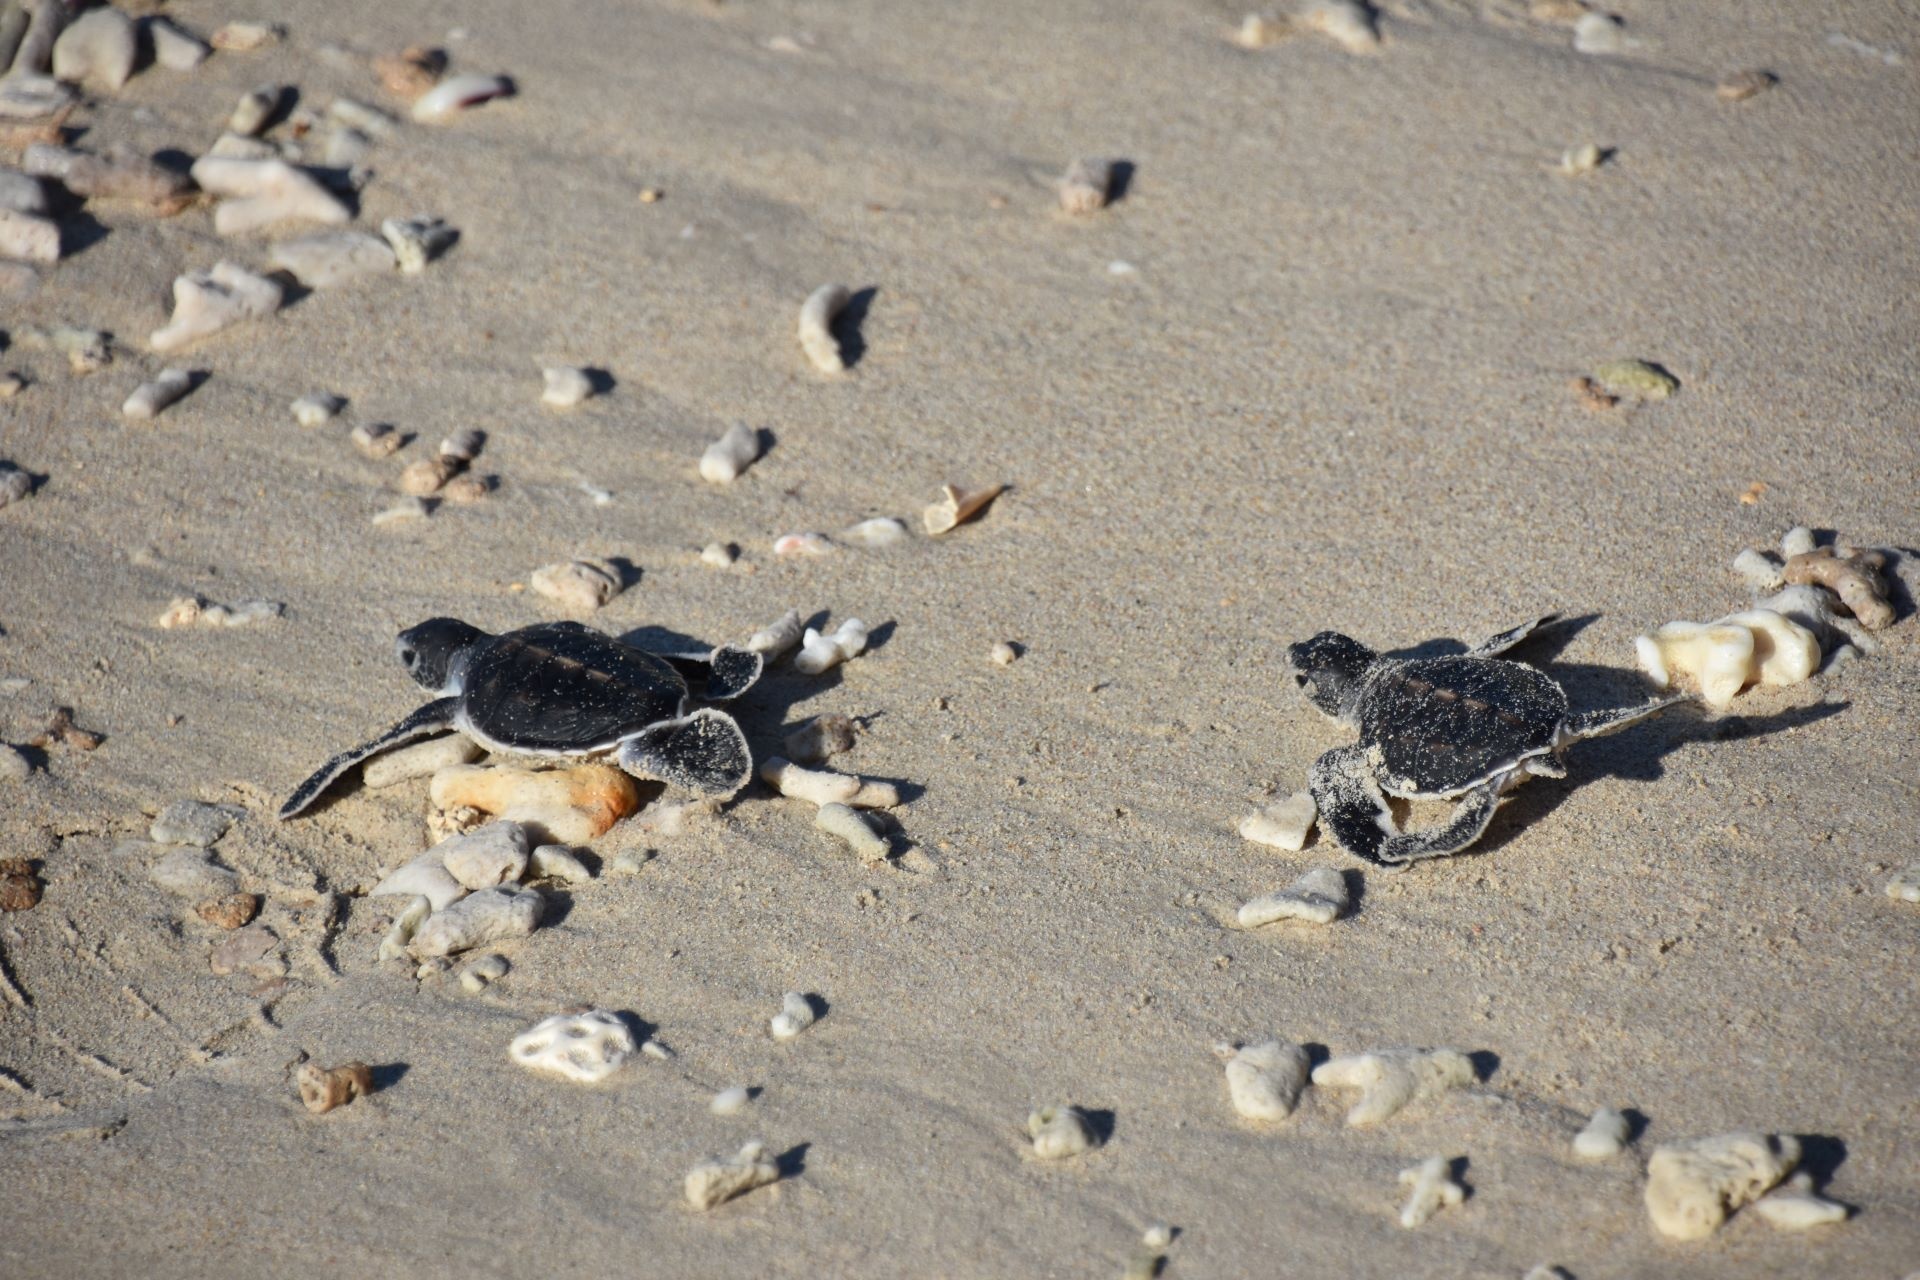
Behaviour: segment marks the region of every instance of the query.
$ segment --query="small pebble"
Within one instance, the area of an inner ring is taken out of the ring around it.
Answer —
[[[235,930],[249,923],[258,913],[263,899],[259,895],[250,893],[233,893],[202,901],[196,905],[195,912],[203,921],[225,930]]]
[[[1660,367],[1639,359],[1622,359],[1603,364],[1594,370],[1593,378],[1610,392],[1619,395],[1629,395],[1644,401],[1661,401],[1671,396],[1680,386],[1678,379]]]
[[[830,554],[834,549],[834,544],[823,535],[813,532],[785,534],[775,540],[772,546],[773,555],[780,558],[797,557],[816,557]]]
[[[38,904],[42,896],[43,886],[30,861],[26,859],[0,859],[0,911],[13,912],[29,910]]]
[[[742,423],[736,423],[706,449],[699,463],[699,471],[702,478],[710,483],[723,485],[732,483],[759,455],[759,439],[757,433]]]
[[[139,385],[123,404],[122,413],[128,420],[151,421],[163,410],[187,395],[194,385],[192,374],[180,368],[167,368],[152,380]]]
[[[459,980],[462,989],[471,994],[478,994],[493,982],[504,976],[509,971],[509,964],[505,957],[495,953],[477,958],[461,972]]]
[[[437,218],[422,215],[404,219],[389,218],[383,221],[379,230],[394,251],[402,273],[417,274],[454,242],[457,234],[445,222]]]
[[[615,856],[610,868],[610,874],[621,876],[638,876],[653,856],[651,850],[635,850],[629,849],[621,852]]]
[[[1347,911],[1351,901],[1343,873],[1332,868],[1316,868],[1305,873],[1287,888],[1249,901],[1239,908],[1235,921],[1241,929],[1251,929],[1289,918],[1321,925],[1329,924]]]
[[[1028,1131],[1032,1142],[1031,1153],[1036,1159],[1051,1160],[1071,1158],[1092,1150],[1100,1144],[1083,1112],[1071,1106],[1044,1106],[1031,1112],[1028,1121]]]
[[[376,526],[407,522],[426,518],[431,514],[431,509],[426,500],[420,497],[406,497],[394,505],[376,514],[371,521]]]
[[[1345,1118],[1350,1127],[1364,1127],[1390,1118],[1412,1102],[1435,1100],[1448,1092],[1473,1083],[1477,1075],[1469,1057],[1454,1050],[1388,1049],[1332,1058],[1316,1067],[1311,1074],[1312,1083],[1320,1087],[1360,1089],[1361,1097]]]
[[[770,1184],[779,1179],[778,1163],[767,1153],[763,1142],[748,1142],[736,1156],[725,1160],[713,1160],[699,1165],[686,1175],[683,1188],[686,1200],[697,1211],[708,1211],[729,1200],[758,1187]]]
[[[396,255],[385,241],[361,232],[348,230],[329,230],[280,241],[269,252],[269,261],[275,268],[289,272],[305,286],[315,289],[331,288],[363,279],[390,275],[396,267]]]
[[[401,492],[416,497],[424,497],[436,493],[463,468],[457,460],[439,456],[415,460],[401,472],[398,482]]]
[[[1451,1177],[1449,1161],[1442,1157],[1430,1157],[1418,1165],[1399,1172],[1399,1183],[1410,1188],[1408,1201],[1398,1218],[1402,1226],[1410,1230],[1426,1223],[1441,1207],[1459,1205],[1465,1198],[1464,1188]]]
[[[180,800],[172,804],[155,819],[150,828],[150,837],[155,843],[189,845],[204,848],[216,843],[231,827],[233,820],[232,814],[221,807],[190,800]]]
[[[217,976],[244,975],[262,980],[285,976],[287,968],[280,939],[271,929],[257,923],[229,932],[213,949],[209,958],[210,971]]]
[[[484,752],[462,733],[453,733],[384,753],[368,761],[361,770],[362,784],[371,789],[381,789],[417,778],[431,776],[443,769],[477,760]]]
[[[556,879],[569,884],[586,883],[592,881],[592,873],[567,845],[560,844],[542,844],[533,849],[528,864],[529,879]]]
[[[871,548],[878,548],[896,545],[908,541],[912,535],[902,521],[892,517],[877,517],[859,522],[841,532],[840,538],[849,544]]]
[[[530,575],[529,584],[535,593],[558,603],[571,611],[587,613],[598,609],[623,590],[620,571],[609,562],[602,560],[571,560],[541,567]]]
[[[1777,85],[1778,77],[1765,70],[1748,69],[1731,74],[1717,83],[1715,93],[1720,100],[1728,102],[1740,102],[1753,97]]]
[[[1799,1173],[1755,1202],[1754,1211],[1772,1226],[1781,1230],[1800,1231],[1845,1221],[1849,1215],[1847,1207],[1814,1194],[1811,1175]]]
[[[593,380],[587,369],[577,367],[558,366],[542,368],[544,386],[540,403],[551,408],[575,408],[594,394]]]
[[[211,39],[213,48],[230,51],[253,51],[278,43],[286,35],[286,28],[278,24],[252,21],[232,21],[217,29]]]
[[[869,629],[860,619],[845,619],[832,631],[824,634],[813,628],[805,628],[799,653],[793,660],[794,669],[802,674],[817,675],[854,658],[864,651],[869,638]]]
[[[1654,1227],[1663,1235],[1677,1240],[1702,1240],[1712,1235],[1732,1212],[1756,1200],[1782,1181],[1800,1161],[1801,1147],[1794,1135],[1738,1131],[1719,1135],[1657,1146],[1649,1160],[1643,1198]]]
[[[804,765],[820,765],[835,755],[850,751],[856,743],[856,725],[852,719],[844,715],[829,714],[816,717],[785,737],[783,744],[788,757]]]
[[[1057,183],[1057,192],[1061,209],[1071,215],[1086,215],[1097,211],[1107,205],[1115,166],[1111,160],[1092,158],[1078,158],[1072,162]]]
[[[783,996],[781,1011],[770,1020],[769,1028],[771,1036],[777,1041],[785,1041],[793,1039],[815,1023],[817,1016],[810,1000],[802,992],[790,991]]]
[[[709,1110],[712,1114],[720,1116],[732,1116],[744,1110],[751,1100],[749,1090],[739,1085],[719,1091],[710,1101]]]
[[[1293,852],[1301,851],[1317,819],[1317,805],[1309,791],[1301,791],[1242,820],[1237,831],[1243,838],[1256,843]]]
[[[738,560],[739,550],[734,544],[714,542],[707,545],[700,554],[701,562],[711,567],[723,569],[729,568]]]
[[[425,958],[449,955],[532,933],[539,923],[545,903],[538,891],[501,886],[474,893],[436,912],[417,931],[410,944],[413,955]]]
[[[989,651],[989,660],[995,665],[1003,667],[1009,666],[1018,659],[1019,653],[1013,644],[1002,641],[994,644]]]
[[[31,776],[32,766],[27,756],[16,748],[9,744],[0,743],[0,780],[23,782]]]
[[[1886,894],[1895,901],[1920,904],[1920,862],[1905,868],[1893,876],[1886,885]]]
[[[1619,20],[1605,13],[1587,11],[1574,22],[1573,47],[1577,53],[1595,56],[1613,55],[1624,51],[1630,46]]]
[[[842,351],[832,332],[833,321],[851,301],[851,292],[844,284],[831,284],[822,286],[809,296],[801,308],[798,323],[798,340],[805,354],[814,367],[823,373],[840,373],[846,368]]]
[[[329,1069],[320,1068],[317,1063],[307,1062],[301,1066],[296,1076],[297,1086],[304,1106],[310,1113],[323,1114],[360,1097],[368,1096],[373,1090],[372,1072],[365,1063],[353,1062]]]
[[[1601,148],[1591,142],[1564,151],[1559,164],[1559,172],[1568,176],[1577,176],[1589,173],[1601,166],[1605,157]]]
[[[1305,1049],[1275,1039],[1248,1046],[1239,1046],[1223,1043],[1215,1047],[1215,1054],[1223,1059],[1230,1099],[1236,1112],[1245,1118],[1258,1121],[1275,1121],[1287,1118],[1293,1111],[1308,1082],[1310,1063]]]
[[[511,96],[515,93],[513,82],[506,77],[497,75],[463,74],[447,77],[415,101],[411,113],[413,120],[419,123],[445,124],[457,119],[464,111],[493,99]]]
[[[213,863],[205,850],[190,846],[180,846],[163,856],[149,871],[149,879],[159,888],[180,897],[200,901],[230,895],[238,890],[238,876],[232,871]]]
[[[346,405],[345,398],[326,392],[314,392],[293,401],[290,410],[297,424],[304,428],[317,427],[337,416]],[[357,443],[360,429],[356,429],[355,436]]]
[[[381,459],[389,456],[399,448],[403,440],[402,435],[391,425],[383,423],[363,423],[355,426],[350,435],[351,440],[357,450],[370,459]]]
[[[33,487],[31,476],[25,471],[9,463],[0,463],[0,509],[23,500],[32,493]]]
[[[1595,1112],[1585,1127],[1572,1139],[1572,1149],[1577,1156],[1586,1160],[1606,1159],[1619,1154],[1625,1147],[1630,1131],[1629,1121],[1619,1110],[1603,1106]]]
[[[240,99],[230,117],[227,127],[232,133],[245,137],[257,136],[280,107],[284,91],[281,85],[266,85],[247,92]]]

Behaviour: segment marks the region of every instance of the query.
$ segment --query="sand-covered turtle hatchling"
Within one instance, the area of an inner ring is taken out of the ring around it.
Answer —
[[[1346,851],[1390,867],[1460,853],[1482,836],[1505,793],[1532,776],[1566,777],[1562,754],[1575,741],[1616,731],[1689,697],[1669,697],[1634,707],[1571,714],[1568,696],[1559,684],[1531,665],[1498,657],[1558,615],[1549,615],[1502,632],[1461,655],[1421,659],[1387,659],[1351,637],[1330,630],[1288,647],[1288,662],[1296,683],[1321,712],[1360,731],[1360,742],[1326,752],[1313,764],[1308,780],[1322,826]],[[1400,831],[1386,801],[1388,796],[1410,800],[1460,800],[1450,821],[1411,833]]]
[[[731,796],[752,777],[752,761],[744,735],[729,714],[708,706],[691,711],[691,678],[702,682],[703,701],[728,701],[757,682],[764,662],[760,654],[728,645],[704,654],[653,654],[572,621],[538,624],[495,636],[457,619],[439,617],[402,631],[395,642],[397,655],[415,681],[439,696],[377,737],[331,758],[295,790],[278,813],[284,821],[306,810],[346,770],[379,752],[431,734],[457,729],[489,751],[548,757],[583,757],[610,753],[627,773],[686,787],[709,796]]]

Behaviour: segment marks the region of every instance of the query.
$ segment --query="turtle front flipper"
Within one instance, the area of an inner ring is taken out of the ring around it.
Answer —
[[[453,728],[458,698],[442,698],[426,704],[376,738],[334,756],[297,788],[279,810],[278,817],[282,821],[292,818],[310,807],[340,775],[353,766],[376,754],[414,739]]]
[[[745,737],[730,715],[705,707],[685,717],[656,723],[621,742],[616,759],[621,768],[635,776],[659,780],[717,797],[730,797],[752,777],[752,759]]]
[[[1484,833],[1499,803],[1500,793],[1494,785],[1486,784],[1467,792],[1448,821],[1442,825],[1412,832],[1398,833],[1386,838],[1377,858],[1383,865],[1403,866],[1414,862],[1457,854],[1478,840]]]
[[[1526,622],[1489,638],[1468,651],[1466,656],[1477,657],[1492,657],[1505,652],[1525,640],[1537,629],[1558,619],[1561,614],[1551,613]]]
[[[1322,829],[1351,854],[1373,862],[1381,862],[1381,845],[1397,831],[1366,750],[1358,745],[1333,749],[1322,755],[1309,770],[1308,787],[1318,809],[1318,820]]]

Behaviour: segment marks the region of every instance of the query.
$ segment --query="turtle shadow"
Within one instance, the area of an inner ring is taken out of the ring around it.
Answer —
[[[1497,811],[1484,837],[1462,853],[1476,855],[1497,852],[1560,806],[1580,787],[1607,777],[1648,783],[1665,777],[1664,758],[1684,746],[1703,742],[1734,741],[1764,736],[1813,724],[1846,710],[1849,703],[1823,704],[1787,710],[1765,718],[1738,716],[1687,719],[1683,724],[1670,712],[1667,717],[1642,722],[1607,738],[1574,745],[1569,760],[1568,780],[1536,780],[1516,791]]]

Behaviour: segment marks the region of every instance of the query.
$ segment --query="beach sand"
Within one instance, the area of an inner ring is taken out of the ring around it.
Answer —
[[[91,753],[53,746],[25,783],[0,782],[0,853],[42,861],[46,899],[0,921],[0,1164],[12,1207],[0,1272],[24,1276],[412,1275],[1118,1276],[1150,1222],[1176,1226],[1166,1276],[1515,1277],[1548,1262],[1578,1277],[1901,1276],[1920,1263],[1920,915],[1882,890],[1918,853],[1920,649],[1909,600],[1878,649],[1789,689],[1749,691],[1725,717],[1684,709],[1572,750],[1569,777],[1520,790],[1469,856],[1386,875],[1319,837],[1299,855],[1249,845],[1233,829],[1352,735],[1314,712],[1284,672],[1285,644],[1336,627],[1384,649],[1483,636],[1554,609],[1577,619],[1530,647],[1584,708],[1642,701],[1632,636],[1746,606],[1731,557],[1805,523],[1865,546],[1919,541],[1912,15],[1896,4],[1627,5],[1628,54],[1590,58],[1518,3],[1390,3],[1376,57],[1305,35],[1255,53],[1229,41],[1242,10],[1202,1],[559,5],[179,2],[164,10],[203,35],[232,17],[285,22],[283,44],[137,77],[78,113],[84,147],[204,150],[241,93],[265,82],[403,107],[322,49],[444,45],[458,70],[511,74],[518,96],[377,142],[356,225],[431,212],[461,236],[427,271],[321,291],[171,359],[145,354],[177,274],[226,258],[264,268],[269,237],[217,238],[204,206],[166,220],[95,202],[86,244],[0,307],[1,361],[31,384],[0,408],[0,456],[46,479],[0,518],[0,675],[32,682],[0,700],[0,739],[20,744],[60,705],[106,741]],[[639,575],[591,624],[646,639],[739,640],[788,609],[875,626],[871,650],[824,678],[775,667],[738,709],[758,757],[811,714],[864,719],[846,769],[902,782],[912,867],[867,867],[762,785],[671,837],[627,823],[593,846],[603,877],[566,890],[482,995],[373,958],[396,901],[361,895],[424,844],[425,781],[337,796],[285,825],[273,811],[310,769],[423,700],[391,656],[397,630],[442,613],[497,631],[563,615],[518,584],[568,556],[623,557]],[[1640,1200],[1653,1145],[1742,1128],[1801,1135],[1809,1168],[1852,1221],[1792,1235],[1745,1211],[1699,1244],[1659,1238]],[[1475,1053],[1480,1083],[1367,1130],[1343,1126],[1351,1095],[1312,1087],[1291,1119],[1258,1128],[1233,1115],[1213,1044],[1276,1037],[1333,1055],[1407,1044]],[[217,848],[287,946],[284,982],[209,973],[217,931],[150,883],[136,851],[153,813],[189,796],[245,811]],[[575,1003],[626,1012],[676,1052],[590,1088],[531,1075],[506,1057],[513,1034]],[[917,512],[946,483],[1011,485],[982,517],[939,540],[775,561],[774,536]],[[377,529],[401,466],[464,427],[485,431],[486,501]],[[1357,911],[1329,927],[1222,928],[1238,903],[1321,865],[1348,871]],[[783,1181],[705,1215],[681,1203],[686,1171],[753,1138],[782,1156]],[[818,375],[793,339],[799,303],[829,280],[856,290],[852,369]],[[1682,383],[1669,401],[1587,411],[1567,381],[1621,356],[1658,361]],[[298,1054],[375,1065],[380,1091],[324,1117],[304,1113],[288,1076]],[[1105,1146],[1059,1165],[1023,1159],[1028,1110],[1057,1102],[1101,1113]],[[1396,1172],[1430,1156],[1465,1157],[1466,1202],[1404,1231]],[[1125,191],[1096,215],[1060,214],[1052,182],[1077,155],[1125,159]],[[55,322],[111,330],[116,363],[82,379],[17,336]],[[284,601],[285,617],[235,629],[156,629],[170,598]],[[698,479],[699,453],[735,421],[772,433],[772,449],[728,488]],[[120,401],[168,362],[210,375],[151,424],[122,421]],[[605,368],[612,389],[566,414],[539,406],[542,363]],[[1587,1165],[1568,1141],[1600,1105],[1637,1113],[1634,1147]],[[826,1016],[786,1044],[765,1032],[787,989],[818,994]],[[366,421],[415,436],[395,458],[369,462],[345,438]],[[287,403],[320,388],[351,400],[333,424],[296,427]],[[1780,84],[1745,103],[1716,100],[1718,78],[1757,66]],[[1551,165],[1584,141],[1618,153],[1576,180]],[[709,1115],[709,1096],[733,1084],[763,1091],[736,1117]],[[604,875],[619,852],[652,849],[638,877]],[[1906,56],[1897,66],[1828,41],[1831,32]],[[714,540],[744,549],[731,571],[698,560]]]

